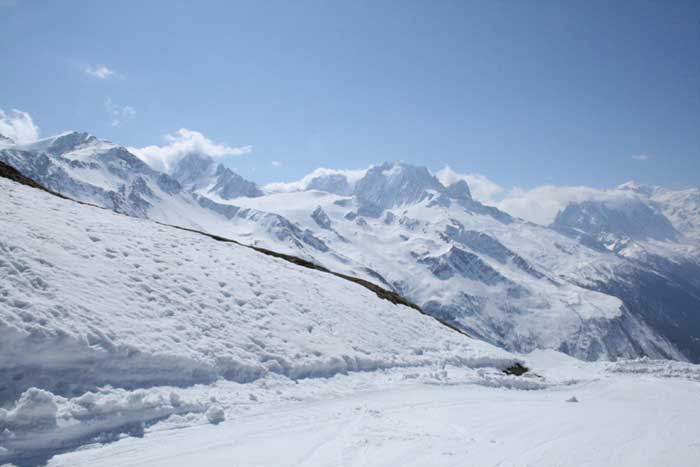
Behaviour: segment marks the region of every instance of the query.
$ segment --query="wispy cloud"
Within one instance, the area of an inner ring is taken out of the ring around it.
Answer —
[[[102,64],[100,64],[93,66],[87,66],[84,70],[85,73],[93,77],[100,79],[105,80],[112,77],[117,77],[121,76],[114,70]]]
[[[14,109],[7,113],[0,109],[0,134],[12,140],[17,143],[28,143],[37,140],[39,135],[39,130],[38,126],[34,124],[33,120],[29,113]]]
[[[645,154],[641,153],[639,154],[635,154],[631,156],[632,159],[638,161],[648,161],[648,160],[652,159],[652,156],[648,154]]]
[[[205,137],[202,133],[184,128],[164,137],[166,144],[161,146],[153,145],[140,148],[128,148],[132,152],[152,167],[159,171],[169,172],[175,163],[188,154],[196,153],[216,158],[228,156],[242,156],[252,152],[252,146],[235,147],[220,143],[216,143]]]
[[[124,123],[134,118],[136,114],[136,111],[134,107],[127,105],[120,105],[116,104],[108,97],[105,101],[105,107],[112,120],[111,125],[115,127],[121,126]]]
[[[266,185],[262,188],[269,193],[293,192],[306,190],[312,181],[318,177],[338,175],[346,178],[347,182],[352,186],[367,173],[367,169],[349,170],[345,170],[322,168],[318,168],[299,180],[290,182],[274,182]]]
[[[271,164],[273,167],[277,168],[282,166],[282,163],[279,161],[272,161]]]

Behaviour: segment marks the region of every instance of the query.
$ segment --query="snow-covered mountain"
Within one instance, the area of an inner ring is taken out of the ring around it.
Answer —
[[[68,132],[47,138],[30,144],[13,146],[0,151],[0,159],[50,189],[75,199],[105,207],[133,216],[143,217],[196,229],[227,233],[252,243],[265,240],[279,245],[286,250],[327,249],[311,232],[303,230],[277,215],[218,203],[200,193],[221,199],[244,194],[251,196],[261,194],[256,186],[207,157],[194,154],[183,159],[174,169],[173,176],[155,171],[124,147],[95,137],[86,133]]]
[[[668,219],[662,214],[657,212],[637,197],[632,196],[606,200],[591,200],[568,204],[566,208],[559,212],[552,225],[564,229],[568,228],[580,231],[592,236],[612,249],[616,249],[619,243],[631,240],[647,240],[672,241],[678,239],[679,234]]]
[[[0,158],[59,193],[130,214],[206,231],[270,249],[295,254],[336,271],[362,278],[400,293],[434,315],[473,336],[513,351],[528,351],[538,348],[557,349],[586,360],[646,356],[700,361],[700,281],[691,274],[699,269],[693,246],[685,242],[687,234],[634,194],[627,203],[568,207],[552,228],[530,224],[473,199],[466,181],[444,186],[427,169],[392,161],[360,171],[319,169],[299,182],[258,187],[199,153],[186,156],[168,175],[154,171],[121,146],[75,132],[0,151]],[[612,236],[622,248],[609,248]]]
[[[696,187],[677,189],[672,189],[656,186],[648,186],[639,184],[635,182],[629,182],[619,186],[618,189],[635,193],[659,211],[671,222],[675,229],[700,246],[700,188]]]
[[[427,170],[400,163],[386,163],[369,169],[360,179],[339,183],[352,189],[344,196],[312,189],[302,184],[292,184],[296,191],[280,192],[257,198],[237,199],[236,203],[265,211],[276,212],[314,231],[330,249],[380,275],[376,280],[388,285],[421,305],[428,311],[483,339],[509,349],[524,351],[539,347],[556,348],[586,359],[641,355],[665,356],[684,359],[684,353],[647,322],[638,309],[632,310],[625,301],[628,295],[612,293],[602,285],[616,289],[618,283],[635,283],[636,275],[646,273],[643,268],[593,242],[589,245],[552,229],[527,223],[473,200],[464,181],[449,187],[442,186]],[[332,259],[319,255],[317,261],[332,265]],[[338,179],[343,173],[332,173],[328,176]]]

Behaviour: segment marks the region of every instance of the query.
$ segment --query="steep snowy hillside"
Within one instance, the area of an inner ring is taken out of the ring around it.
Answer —
[[[158,386],[187,386],[212,383],[220,379],[243,384],[273,375],[292,379],[326,377],[347,372],[450,364],[462,368],[493,368],[498,374],[518,359],[479,340],[470,339],[409,307],[397,305],[352,282],[261,254],[249,248],[66,200],[0,177],[0,370],[0,406],[16,408],[0,412],[0,460],[69,445],[90,434],[181,412],[204,412],[216,404],[181,401],[178,395],[163,397],[125,391]]]

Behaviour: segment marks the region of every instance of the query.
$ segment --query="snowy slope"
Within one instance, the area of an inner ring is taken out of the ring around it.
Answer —
[[[244,384],[272,375],[294,379],[330,376],[345,372],[451,364],[464,368],[492,367],[497,371],[513,364],[518,359],[501,350],[458,333],[409,307],[395,305],[358,285],[326,273],[300,267],[235,244],[216,241],[208,237],[70,201],[0,178],[0,404],[9,408],[18,400],[16,408],[0,411],[0,446],[0,458],[28,453],[27,449],[56,448],[94,430],[114,429],[114,424],[146,420],[174,413],[207,410],[213,403],[183,402],[176,397],[123,392],[140,388],[209,384],[220,379]]]

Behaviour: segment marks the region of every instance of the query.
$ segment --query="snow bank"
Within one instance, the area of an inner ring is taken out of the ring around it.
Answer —
[[[210,421],[218,423],[223,415],[220,407],[207,401],[186,402],[176,393],[165,394],[154,391],[143,390],[129,391],[121,389],[106,388],[69,399],[38,388],[30,388],[21,395],[13,409],[0,409],[0,445],[4,448],[0,453],[0,461],[16,458],[31,458],[46,453],[53,453],[74,447],[84,442],[102,442],[116,439],[123,433],[142,436],[145,424],[160,420],[175,414],[200,413],[205,412]]]

